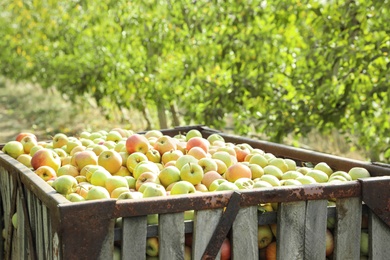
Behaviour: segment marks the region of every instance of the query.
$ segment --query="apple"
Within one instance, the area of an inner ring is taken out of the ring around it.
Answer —
[[[209,157],[205,157],[198,160],[198,166],[199,164],[202,168],[204,173],[206,173],[210,171],[216,171],[218,170],[218,166],[216,161],[213,159]]]
[[[283,173],[287,171],[288,171],[288,165],[284,159],[282,158],[271,158],[273,159],[269,160],[269,165],[273,165],[279,168]]]
[[[104,169],[98,169],[93,172],[90,178],[90,183],[95,186],[98,186],[105,187],[105,183],[107,179],[111,176],[113,176],[107,170],[103,168]],[[88,180],[88,177],[87,178]]]
[[[327,173],[326,173],[321,170],[312,169],[312,170],[308,172],[305,176],[309,176],[314,178],[315,179],[317,183],[323,183],[327,182],[329,177],[328,177]]]
[[[320,170],[327,174],[328,176],[329,177],[333,172],[332,168],[325,162],[319,162],[321,163],[317,163],[314,167],[315,170]]]
[[[96,145],[92,148],[92,150],[98,157],[103,151],[109,150],[110,149],[106,146],[101,144],[98,144]]]
[[[263,168],[264,172],[264,175],[272,175],[276,177],[280,180],[281,180],[283,175],[283,171],[278,167],[274,165],[268,164],[270,165],[268,165]]]
[[[157,225],[159,222],[159,214],[150,214],[148,215],[147,216],[147,224],[150,225]],[[142,199],[142,196],[141,197]]]
[[[330,256],[333,252],[334,248],[334,238],[332,233],[328,228],[326,231],[326,256]]]
[[[209,148],[210,144],[207,140],[201,137],[194,137],[187,141],[186,148],[187,151],[191,150],[191,148],[195,147],[199,147],[203,149],[206,152],[204,153],[208,153]]]
[[[200,192],[207,192],[209,191],[207,187],[205,187],[207,186],[201,183],[197,183],[199,184],[194,185],[195,189]]]
[[[57,192],[61,194],[66,196],[66,195],[71,193],[75,191],[77,187],[78,184],[76,179],[72,176],[68,175],[65,175],[57,177],[54,181],[53,180],[52,186]]]
[[[111,131],[115,131],[119,133],[120,134],[122,138],[127,138],[131,133],[132,135],[132,131],[131,130],[127,130],[120,127],[116,127],[112,128],[109,132],[110,133]]]
[[[129,187],[129,189],[131,189],[135,190],[136,186],[136,179],[132,176],[125,176],[123,177],[127,180]]]
[[[88,191],[87,195],[85,199],[88,200],[95,200],[104,199],[108,199],[110,198],[110,194],[109,193],[104,187],[100,186],[92,186]]]
[[[215,190],[216,191],[222,191],[235,190],[239,190],[239,188],[234,183],[227,181],[225,182],[221,182]]]
[[[127,153],[126,146],[126,142],[125,140],[121,140],[117,142],[114,148],[115,151],[119,152],[119,153],[123,151]]]
[[[71,156],[73,156],[75,153],[80,152],[86,150],[86,147],[81,145],[79,146],[77,146],[73,148],[69,154]],[[59,149],[61,148],[56,148]]]
[[[20,141],[26,136],[30,136],[34,138],[36,141],[37,139],[37,138],[35,134],[27,132],[23,132],[16,135],[18,136],[15,137],[15,141],[21,142]]]
[[[80,172],[84,166],[89,165],[97,165],[98,163],[98,157],[93,151],[89,150],[85,150],[83,151],[82,151],[74,153],[71,159],[71,164],[76,167]]]
[[[149,237],[147,238],[146,249],[146,255],[151,256],[158,256],[159,254],[159,242],[158,237]]]
[[[274,237],[271,229],[269,225],[259,225],[258,228],[258,248],[261,249],[266,247],[273,241],[273,237]]]
[[[65,196],[66,198],[67,199],[72,202],[78,202],[85,201],[85,198],[78,194],[74,192],[71,193]]]
[[[142,193],[143,194],[143,198],[155,197],[160,196],[167,196],[166,191],[164,187],[161,185],[156,183],[153,185],[146,186]]]
[[[86,176],[83,176],[79,175],[74,177],[76,178],[76,179],[78,183],[85,182],[87,182]]]
[[[193,163],[189,162],[181,167],[180,172],[180,176],[181,180],[187,181],[193,184],[194,185],[201,183],[202,180],[204,175],[202,167],[196,163]]]
[[[175,139],[167,135],[162,135],[164,136],[159,137],[154,144],[153,147],[156,150],[162,155],[166,152],[177,149],[177,143]]]
[[[130,192],[129,188],[127,187],[119,187],[117,188],[116,188],[110,192],[110,197],[113,198],[118,198],[121,194],[126,192]]]
[[[44,165],[52,167],[55,171],[57,171],[61,165],[61,160],[57,153],[56,153],[52,150],[46,148],[38,150],[32,157],[31,160],[31,164],[34,170]]]
[[[20,155],[15,159],[24,165],[29,168],[32,168],[31,163],[31,159],[32,157],[28,154],[22,154]]]
[[[197,146],[193,147],[189,150],[187,151],[187,155],[193,156],[194,157],[199,160],[203,158],[207,158],[208,157],[208,153],[207,153],[200,147]]]
[[[144,135],[138,134],[135,133],[127,138],[126,141],[126,148],[128,153],[131,154],[135,152],[140,152],[146,154],[150,147],[150,145],[148,140]]]
[[[212,144],[216,141],[219,141],[225,143],[225,141],[223,137],[219,134],[218,133],[214,133],[212,134],[207,137],[207,141],[208,140],[210,144]]]
[[[118,176],[123,176],[121,177],[127,176],[131,176],[131,174],[127,167],[125,166],[120,166],[119,170],[111,175]]]
[[[160,163],[161,161],[161,155],[159,151],[153,148],[152,148],[148,150],[146,154],[147,159],[152,162],[156,163]]]
[[[210,192],[211,191],[215,191],[222,183],[227,182],[228,182],[227,180],[222,178],[223,179],[216,179],[213,181],[211,183],[208,188]]]
[[[30,154],[29,152],[30,156],[32,156],[39,150],[44,148],[44,147],[40,145],[37,145],[35,146],[30,149]],[[66,153],[65,150],[64,152]]]
[[[140,162],[144,161],[148,161],[147,155],[141,152],[135,152],[127,156],[126,166],[132,174],[135,168]]]
[[[54,135],[52,139],[53,148],[60,148],[66,145],[67,145],[68,141],[68,136],[66,134],[62,133],[58,133]]]
[[[259,179],[265,181],[269,183],[273,186],[275,187],[276,186],[281,186],[280,180],[275,176],[273,175],[267,174],[265,174]],[[256,180],[254,186],[255,187],[256,185]]]
[[[53,179],[57,177],[56,172],[54,169],[49,166],[44,165],[39,167],[35,170],[35,172],[36,174],[45,181],[47,181],[51,179]]]
[[[252,164],[256,164],[262,167],[263,168],[268,165],[268,160],[264,155],[260,154],[255,154],[249,159],[249,163]]]
[[[234,184],[240,189],[252,189],[254,184],[254,181],[252,179],[244,177],[245,178],[240,178],[235,181]]]
[[[290,170],[284,173],[283,174],[281,178],[283,180],[291,179],[295,179],[299,177],[304,176],[302,173],[295,170]]]
[[[247,165],[251,171],[252,175],[252,179],[260,178],[260,177],[264,175],[264,169],[260,166],[256,164],[254,164],[248,163]]]
[[[163,134],[160,130],[152,129],[154,130],[149,130],[145,132],[144,136],[148,139],[152,137],[157,138],[162,137],[163,135]]]
[[[202,133],[198,130],[196,129],[192,129],[190,130],[185,134],[186,140],[187,142],[194,137],[202,137]]]
[[[100,138],[104,137],[103,136],[103,134],[98,132],[93,132],[89,134],[88,139],[93,140]]]
[[[265,259],[270,260],[276,260],[277,258],[277,243],[274,239],[265,249]]]
[[[135,187],[138,192],[139,189],[142,184],[150,182],[155,183],[160,183],[158,175],[152,172],[144,172],[140,174],[140,175],[136,180]]]
[[[217,172],[222,175],[226,172],[227,168],[227,166],[224,161],[221,161],[223,160],[213,158],[213,159],[217,164]]]
[[[111,194],[113,190],[120,187],[124,187],[128,189],[129,189],[129,186],[127,181],[124,177],[120,176],[108,176],[108,177],[105,182],[105,187],[110,194]]]
[[[57,176],[67,175],[71,175],[71,176],[75,177],[80,175],[80,173],[77,167],[70,164],[66,164],[68,165],[61,166],[57,171]]]
[[[188,246],[185,246],[184,255],[184,260],[191,260],[192,258],[192,248]]]
[[[128,192],[124,192],[119,195],[117,199],[119,200],[128,199],[138,199],[142,198],[143,194],[141,192],[135,191],[130,191]]]
[[[143,161],[139,163],[138,163],[133,172],[133,177],[136,179],[138,179],[140,175],[144,172],[151,172],[157,175],[159,174],[160,170],[160,169],[155,163],[148,161]]]
[[[57,153],[61,158],[69,156],[66,152],[66,151],[61,148],[54,148],[53,151]],[[33,147],[32,149],[34,149]],[[31,153],[31,150],[30,151]]]
[[[337,171],[333,172],[330,176],[329,179],[333,178],[337,176],[340,176],[348,181],[351,181],[352,179],[351,177],[347,172],[343,171]]]
[[[24,136],[20,142],[22,143],[24,149],[24,153],[29,154],[32,147],[38,145],[36,138],[31,136]]]
[[[362,167],[352,167],[348,172],[348,173],[351,177],[352,180],[356,180],[360,178],[369,178],[370,176],[370,174],[368,170]]]
[[[237,179],[242,178],[247,178],[252,179],[252,173],[249,167],[243,163],[241,162],[239,162],[234,164],[229,167],[228,168],[225,174],[225,178],[230,182],[235,182]]]
[[[231,247],[231,243],[229,239],[230,238],[225,238],[221,246],[220,253],[221,251],[220,260],[227,260],[231,259],[231,252],[232,248]]]
[[[308,184],[313,184],[317,183],[315,179],[313,177],[304,175],[305,176],[302,176],[295,179],[297,180],[303,184],[305,185]]]
[[[283,160],[287,163],[288,167],[288,171],[293,171],[297,169],[296,161],[293,160],[288,158],[286,158]]]
[[[243,144],[238,144],[234,146],[234,149],[236,153],[236,157],[238,162],[242,162],[245,161],[245,157],[249,154],[250,154],[250,150],[247,145]]]
[[[286,180],[281,180],[281,185],[284,186],[294,186],[301,185],[303,184],[299,181],[295,179],[288,179]]]
[[[182,151],[180,150],[170,150],[172,151],[165,152],[161,157],[161,161],[164,165],[171,161],[176,161],[176,160],[184,155]]]
[[[258,188],[272,188],[273,186],[270,181],[262,180],[261,181],[261,177],[259,180],[254,180],[254,183],[252,187],[253,189]],[[281,186],[279,185],[274,185],[277,186]]]
[[[82,146],[89,148],[90,148],[94,145],[96,144],[92,141],[92,140],[84,138],[81,138],[80,140],[82,144]]]
[[[82,146],[82,145],[81,141],[75,138],[69,137],[68,136],[68,141],[64,147],[66,152],[69,154],[70,154],[73,149],[77,146]]]
[[[121,133],[118,132],[120,131],[115,130],[111,130],[107,133],[106,137],[106,141],[111,141],[115,143],[117,143],[121,141],[123,137]]]
[[[302,167],[298,167],[297,170],[297,171],[303,173],[301,174],[305,175],[311,170],[313,169],[305,166]]]
[[[209,171],[204,173],[201,183],[204,184],[209,190],[210,185],[214,180],[219,179],[223,179],[223,177],[216,171]]]
[[[12,157],[12,158],[17,159],[20,155],[25,153],[24,150],[23,144],[21,142],[17,141],[10,141],[6,143],[2,149],[2,151]]]
[[[90,182],[91,177],[94,172],[99,169],[101,169],[105,170],[104,167],[103,167],[99,165],[85,165],[80,172],[81,177],[82,176],[85,176],[88,182]]]
[[[180,170],[183,166],[189,163],[196,163],[197,165],[198,161],[199,160],[194,157],[190,155],[186,154],[184,154],[184,155],[177,159],[176,162],[175,166]]]
[[[113,141],[109,141],[105,140],[102,144],[107,147],[110,149],[108,150],[114,150],[115,152],[115,149],[114,149],[117,144],[117,143]]]
[[[170,195],[188,194],[196,193],[196,190],[193,184],[187,181],[182,180],[175,183],[170,190]]]
[[[120,154],[114,150],[106,150],[108,151],[103,151],[98,157],[98,165],[102,166],[112,174],[116,173],[120,168],[122,165],[122,158]]]
[[[165,188],[169,186],[171,183],[176,182],[181,180],[180,174],[180,170],[177,167],[173,166],[168,166],[163,169],[162,169],[158,175],[160,182]]]

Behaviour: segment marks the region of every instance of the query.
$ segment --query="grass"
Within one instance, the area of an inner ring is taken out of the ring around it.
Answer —
[[[0,143],[4,143],[15,138],[18,133],[25,131],[29,131],[35,133],[40,140],[48,140],[56,133],[60,132],[70,135],[76,135],[82,131],[108,130],[117,127],[121,127],[135,131],[142,131],[146,126],[140,114],[133,111],[126,113],[123,111],[111,111],[112,118],[108,118],[105,112],[97,107],[92,101],[85,97],[81,97],[74,103],[70,102],[65,95],[62,95],[54,89],[44,90],[37,86],[23,83],[15,84],[0,78]],[[364,151],[352,151],[351,147],[342,136],[335,131],[328,135],[321,135],[315,130],[307,136],[295,143],[287,137],[285,143],[313,150],[350,158],[361,160],[366,160]],[[226,131],[229,133],[234,134],[234,132]]]

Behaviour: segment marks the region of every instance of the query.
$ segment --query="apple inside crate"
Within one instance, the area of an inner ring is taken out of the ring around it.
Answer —
[[[202,138],[175,144],[168,137],[153,145],[160,154],[148,153],[142,145],[132,146],[133,152],[140,151],[144,156],[133,156],[132,160],[163,161],[167,168],[153,168],[162,175],[160,185],[143,185],[143,192],[129,194],[118,200],[119,193],[112,198],[74,202],[76,198],[67,198],[55,190],[42,178],[43,174],[50,176],[50,172],[43,171],[41,176],[5,152],[0,152],[0,206],[2,235],[0,241],[0,255],[5,259],[125,259],[146,259],[153,256],[162,259],[217,259],[271,259],[276,255],[278,259],[358,259],[362,256],[372,259],[386,259],[390,251],[388,244],[390,237],[390,209],[388,201],[390,189],[390,170],[389,165],[359,161],[274,143],[231,135],[202,126],[186,126],[161,130],[162,134],[168,136],[201,137],[217,144],[223,142],[231,144],[215,155],[223,164],[205,159]],[[189,181],[198,182],[196,173],[206,168],[213,169],[214,173],[207,175],[204,184],[209,192],[196,191],[193,186],[183,183],[171,189],[167,196],[160,187],[185,178]],[[233,167],[225,177],[223,165],[231,163],[232,158],[226,155],[235,147],[236,161],[245,161],[248,146],[257,151],[267,154],[267,160],[252,153],[252,163],[261,166],[252,168],[241,166]],[[159,131],[138,133],[128,142],[137,143],[147,135],[159,135]],[[345,175],[352,168],[365,169],[370,173],[370,177],[356,173]],[[183,165],[183,175],[172,167],[168,168],[169,160]],[[321,172],[332,171],[332,182],[325,182],[326,178]],[[284,175],[294,165],[305,169]],[[113,192],[117,180],[113,177],[109,194]],[[114,173],[121,165],[109,164]],[[203,162],[199,164],[191,163],[190,157]],[[132,170],[138,179],[144,173]],[[101,189],[96,189],[94,197],[100,196]],[[61,136],[57,136],[58,147],[62,141]],[[300,185],[293,181],[301,177]],[[268,161],[275,158],[270,168]],[[153,177],[144,175],[145,181]],[[259,179],[265,175],[274,177]],[[99,177],[93,180],[99,184]],[[350,176],[350,180],[342,181]],[[168,152],[173,150],[182,152]]]

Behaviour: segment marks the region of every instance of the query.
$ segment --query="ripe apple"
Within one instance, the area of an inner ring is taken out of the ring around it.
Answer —
[[[213,158],[213,159],[217,164],[217,172],[221,175],[222,175],[226,172],[227,168],[226,164],[222,160]]]
[[[57,171],[57,176],[67,175],[71,175],[71,176],[75,177],[80,175],[80,173],[77,167],[70,164],[66,164],[68,165],[61,166]]]
[[[176,164],[175,165],[179,170],[185,165],[189,163],[196,163],[199,161],[194,157],[190,155],[186,154],[182,156],[176,160]]]
[[[273,165],[279,168],[283,173],[287,171],[288,171],[288,165],[284,159],[282,158],[271,158],[273,159],[269,160],[269,165]]]
[[[90,183],[95,186],[98,186],[105,187],[105,183],[107,179],[111,176],[113,176],[105,169],[96,169],[92,174],[90,178]],[[87,178],[88,180],[88,177]]]
[[[352,167],[348,172],[348,173],[351,177],[352,180],[356,180],[360,178],[369,178],[370,176],[370,174],[368,170],[362,167]]]
[[[312,170],[308,172],[305,176],[309,176],[314,178],[315,179],[317,183],[323,183],[327,182],[329,177],[328,176],[326,173],[321,170],[312,169]]]
[[[115,143],[117,143],[121,141],[123,137],[118,131],[114,130],[110,130],[107,134],[106,137],[106,141],[111,141]]]
[[[57,192],[61,194],[66,196],[66,195],[76,191],[77,185],[78,185],[77,180],[72,176],[68,175],[64,175],[58,177],[53,181],[52,186]]]
[[[160,172],[158,176],[160,182],[165,188],[169,186],[171,183],[176,182],[181,180],[180,173],[180,171],[177,167],[173,166],[168,166],[163,169]]]
[[[103,151],[109,150],[110,149],[106,146],[101,144],[98,144],[96,145],[92,148],[92,150],[98,157]]]
[[[57,171],[61,165],[61,160],[57,153],[56,153],[52,150],[46,148],[38,150],[32,157],[31,160],[31,164],[34,170],[44,165],[52,167],[55,171]]]
[[[341,176],[342,177],[348,181],[351,181],[352,179],[351,177],[347,172],[343,171],[336,171],[334,172],[330,175],[329,179],[333,178],[337,176]]]
[[[149,161],[143,161],[139,163],[138,164],[134,169],[133,173],[133,177],[136,179],[138,179],[140,175],[144,172],[151,172],[157,175],[159,174],[160,170],[158,166],[154,163]]]
[[[64,147],[65,150],[69,155],[73,149],[77,146],[82,146],[82,144],[80,140],[75,138],[69,137],[68,136],[68,141]]]
[[[321,163],[317,163],[314,167],[315,170],[320,170],[327,174],[328,176],[328,177],[333,173],[333,169],[325,162],[319,162]]]
[[[121,166],[118,171],[111,175],[118,176],[131,176],[131,174],[127,167],[125,166]]]
[[[207,139],[211,145],[212,143],[213,145],[214,141],[219,141],[224,143],[225,141],[223,137],[219,134],[218,133],[214,133],[210,135],[207,138]]]
[[[215,191],[222,183],[227,182],[228,182],[227,180],[222,178],[223,179],[215,179],[214,182],[213,180],[209,186],[209,191]]]
[[[252,179],[244,177],[245,178],[240,178],[235,181],[234,184],[240,189],[252,189],[254,184],[254,181]]]
[[[219,179],[223,179],[223,177],[216,171],[209,171],[205,173],[204,172],[203,178],[201,182],[203,184],[209,189],[210,185],[214,180]]]
[[[302,176],[295,179],[297,180],[303,184],[305,185],[308,184],[313,184],[317,183],[315,179],[313,177],[304,175],[305,176]]]
[[[261,180],[261,178],[258,180],[254,180],[253,189],[258,188],[272,188],[273,186],[270,182],[265,180]],[[274,185],[277,186],[281,186],[279,185]]]
[[[226,146],[228,145],[222,147],[218,147],[216,151],[218,152],[219,151],[224,151],[228,153],[232,156],[237,160],[237,159],[236,155],[237,157],[236,150],[235,151],[234,146]]]
[[[229,153],[225,151],[216,151],[212,156],[213,159],[218,159],[224,162],[226,166],[226,167],[230,167],[233,163],[233,160]]]
[[[167,135],[162,135],[164,136],[159,137],[154,144],[153,147],[156,150],[162,155],[166,152],[177,149],[177,141],[173,138]]]
[[[118,187],[111,191],[110,196],[112,198],[118,198],[121,194],[126,192],[130,192],[129,188],[125,187]]]
[[[24,153],[29,154],[32,147],[38,145],[36,138],[31,136],[26,136],[20,141],[22,144],[24,149]]]
[[[200,183],[195,185],[194,184],[195,189],[200,192],[208,192],[208,189],[204,184]]]
[[[269,225],[259,225],[258,228],[258,245],[259,249],[265,248],[266,247],[272,242],[273,238],[273,234],[271,229]]]
[[[20,155],[16,158],[17,160],[18,161],[24,165],[29,168],[32,168],[31,163],[31,159],[32,157],[28,154],[22,154]]]
[[[110,194],[109,193],[104,187],[98,186],[92,186],[88,191],[87,195],[85,199],[88,200],[95,200],[104,199],[108,199],[110,198]]]
[[[275,241],[271,242],[265,249],[266,250],[265,252],[265,256],[267,260],[276,260],[277,258],[276,253],[277,255],[277,242]]]
[[[127,181],[124,177],[120,176],[110,176],[106,179],[105,183],[105,187],[110,194],[111,194],[113,190],[120,187],[124,187],[128,189],[129,189],[129,186]]]
[[[47,181],[49,180],[57,177],[56,172],[54,169],[49,166],[44,165],[39,167],[38,167],[35,171],[36,174],[45,181]]]
[[[326,231],[326,256],[330,256],[333,252],[334,248],[334,238],[332,233],[328,228]]]
[[[160,183],[158,175],[152,172],[144,172],[140,174],[140,175],[136,180],[135,187],[137,191],[138,191],[142,184],[150,182],[155,183]]]
[[[24,148],[22,143],[18,141],[10,141],[6,143],[2,149],[2,151],[10,156],[15,159],[22,154],[24,154]]]
[[[225,178],[230,182],[234,182],[238,179],[243,178],[247,178],[252,179],[252,173],[249,167],[241,162],[239,162],[234,164],[229,167],[228,168],[225,174]]]
[[[228,181],[220,183],[216,189],[214,190],[217,191],[222,191],[235,190],[239,190],[239,188],[234,183]]]
[[[216,171],[218,170],[218,166],[216,161],[213,159],[209,157],[207,157],[199,159],[198,164],[199,165],[202,167],[204,173],[211,171]]]
[[[295,179],[299,177],[304,176],[302,173],[295,170],[290,170],[284,173],[283,174],[281,179],[284,180],[291,179]]]
[[[160,163],[161,161],[161,155],[159,151],[153,148],[151,148],[147,151],[146,156],[147,157],[149,161],[156,163]]]
[[[129,189],[134,189],[135,191],[136,185],[136,179],[132,176],[125,176],[123,177],[127,180],[129,187]]]
[[[68,136],[66,134],[62,133],[58,133],[53,136],[52,141],[53,148],[60,148],[66,145],[67,145],[68,141]]]
[[[187,142],[194,137],[202,137],[202,133],[198,130],[196,129],[192,129],[188,131],[185,136],[186,138],[186,140]]]
[[[98,157],[98,165],[100,165],[102,166],[112,174],[113,174],[119,170],[122,165],[122,158],[120,154],[114,150],[106,150],[108,151],[103,151]]]
[[[66,194],[66,199],[67,199],[72,202],[78,202],[85,201],[85,198],[78,194],[74,192],[71,193],[67,195]]]
[[[37,151],[44,148],[44,147],[40,145],[37,145],[35,146],[30,149],[30,154],[29,152],[30,156],[33,156],[35,153]]]
[[[167,196],[165,188],[161,185],[156,183],[154,185],[150,185],[146,186],[142,193],[143,194],[143,198],[155,197],[160,196]]]
[[[127,138],[126,143],[126,148],[128,153],[131,154],[135,152],[140,152],[146,154],[147,151],[149,150],[150,146],[148,139],[143,135],[135,133]]]
[[[202,167],[196,163],[193,163],[189,162],[181,167],[180,172],[180,176],[181,180],[187,181],[194,185],[201,183],[202,180],[204,175]]]
[[[149,237],[147,238],[146,249],[146,255],[151,256],[158,256],[159,254],[159,244],[158,237]]]
[[[16,135],[18,136],[15,137],[15,141],[21,142],[20,141],[26,136],[30,136],[34,138],[36,141],[37,139],[37,138],[35,134],[27,132],[23,132]]]
[[[148,161],[147,155],[141,152],[134,152],[127,157],[126,166],[132,174],[135,168],[140,162],[144,161]]]
[[[221,251],[220,259],[223,260],[227,260],[231,259],[231,250],[232,250],[231,246],[231,242],[230,242],[229,238],[225,238],[221,246],[221,248],[220,253]]]
[[[187,155],[190,155],[194,157],[199,160],[203,158],[207,158],[208,157],[208,153],[205,152],[201,147],[195,146],[196,147],[192,147],[189,151],[188,149]]]
[[[249,163],[252,164],[256,164],[262,167],[263,168],[268,165],[268,161],[266,157],[264,155],[260,154],[255,154],[249,159]]]
[[[76,167],[80,172],[84,166],[89,165],[97,165],[98,163],[98,157],[93,151],[89,150],[83,150],[85,151],[81,151],[74,154],[73,155],[71,159],[71,164]]]
[[[199,147],[203,149],[207,154],[209,149],[210,144],[208,140],[201,137],[194,137],[187,141],[186,148],[187,152],[188,151],[192,148],[195,147]]]
[[[280,180],[275,176],[273,175],[267,174],[265,174],[259,179],[265,181],[269,183],[273,186],[281,186]],[[256,181],[255,180],[254,189],[256,185],[257,187],[256,182]]]
[[[165,152],[161,157],[161,161],[164,165],[171,161],[175,161],[179,158],[184,155],[182,151],[180,150],[170,150],[172,151]]]
[[[260,166],[256,164],[254,164],[248,163],[247,165],[251,171],[252,175],[252,179],[260,178],[260,177],[264,175],[264,169]]]
[[[243,162],[248,154],[250,154],[250,150],[247,145],[243,144],[238,144],[234,146],[234,149],[236,153],[236,157],[238,162]]]
[[[154,130],[149,130],[145,132],[144,136],[148,139],[152,137],[158,138],[164,135],[163,134],[160,130],[152,129]]]
[[[264,172],[264,175],[272,175],[276,177],[280,180],[281,180],[283,175],[283,171],[278,167],[274,165],[270,165],[270,164],[268,165],[263,168]]]
[[[170,191],[170,195],[188,194],[196,193],[196,190],[193,184],[187,181],[182,180],[177,182],[172,186],[172,187]]]
[[[119,200],[128,199],[138,199],[142,198],[143,194],[141,192],[135,191],[128,191],[130,192],[125,192],[120,194],[117,199]]]

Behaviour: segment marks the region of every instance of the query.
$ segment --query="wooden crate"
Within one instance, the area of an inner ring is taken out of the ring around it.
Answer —
[[[325,259],[325,235],[327,220],[332,217],[336,219],[334,231],[335,245],[333,259],[360,259],[360,238],[362,215],[367,214],[369,218],[368,228],[370,240],[370,259],[387,259],[390,252],[388,244],[390,240],[390,168],[386,165],[368,163],[263,141],[249,139],[220,133],[228,142],[239,143],[248,143],[253,147],[262,149],[279,157],[294,159],[298,163],[309,162],[313,163],[326,162],[334,169],[347,170],[354,166],[366,167],[374,177],[368,179],[333,185],[319,184],[293,187],[289,186],[259,190],[247,190],[216,192],[186,196],[176,196],[117,201],[113,199],[72,203],[56,192],[33,172],[12,158],[0,152],[0,210],[2,218],[0,228],[7,230],[6,239],[0,238],[0,255],[10,259],[113,259],[114,244],[121,244],[122,259],[145,259],[146,237],[159,236],[159,259],[184,259],[184,241],[186,233],[193,233],[193,259],[210,259],[219,258],[218,250],[224,237],[229,234],[232,245],[232,259],[258,259],[257,230],[259,225],[277,223],[277,259]],[[172,136],[196,128],[206,137],[216,131],[202,126],[189,126],[163,130],[164,133]],[[262,213],[258,211],[259,203],[278,203],[278,211]],[[147,216],[151,214],[159,214],[159,225],[147,225]],[[195,210],[194,221],[184,221],[184,213],[188,210]],[[11,218],[14,212],[18,213],[18,228],[14,230],[11,223]],[[336,199],[336,207],[328,207],[328,199]],[[122,218],[122,227],[115,227],[115,220]]]

